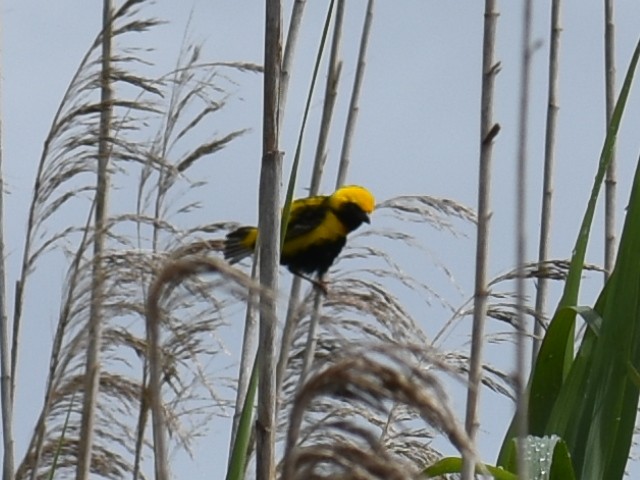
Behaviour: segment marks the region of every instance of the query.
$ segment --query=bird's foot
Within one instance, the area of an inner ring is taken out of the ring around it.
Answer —
[[[328,295],[328,288],[326,283],[323,278],[315,279],[308,276],[300,272],[291,272],[295,275],[311,283],[315,289],[321,293],[326,296]]]
[[[315,289],[321,293],[325,296],[328,296],[328,287],[327,282],[321,279],[316,280],[312,279],[311,280],[311,281]]]

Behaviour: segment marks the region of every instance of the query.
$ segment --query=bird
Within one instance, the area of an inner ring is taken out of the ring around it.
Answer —
[[[375,207],[374,195],[364,187],[356,185],[350,185],[339,188],[331,195],[319,195],[296,199],[291,203],[289,219],[280,257],[280,264],[287,267],[291,273],[305,279],[326,294],[327,292],[324,276],[346,244],[346,236],[364,223],[370,223],[370,217]],[[258,229],[253,226],[242,226],[227,234],[224,243],[224,257],[229,263],[233,264],[254,253],[258,237]]]

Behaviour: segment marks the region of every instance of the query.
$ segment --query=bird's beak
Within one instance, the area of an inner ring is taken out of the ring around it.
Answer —
[[[370,217],[367,213],[363,212],[363,215],[362,220],[368,224],[370,224]]]

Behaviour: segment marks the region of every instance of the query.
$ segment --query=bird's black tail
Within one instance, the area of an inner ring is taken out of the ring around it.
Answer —
[[[245,227],[241,227],[227,234],[224,244],[224,258],[230,263],[235,263],[252,254],[255,250],[258,232],[257,228],[247,226]]]

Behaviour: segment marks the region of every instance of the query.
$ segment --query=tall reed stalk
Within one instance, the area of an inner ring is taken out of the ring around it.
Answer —
[[[529,479],[529,469],[528,460],[525,454],[527,438],[529,432],[528,419],[528,398],[526,390],[527,367],[526,354],[526,347],[528,338],[525,317],[526,299],[525,266],[527,258],[527,158],[527,146],[528,146],[531,74],[531,63],[534,50],[532,42],[532,0],[525,0],[522,16],[521,60],[517,160],[516,176],[515,180],[516,214],[515,222],[516,228],[516,267],[517,271],[516,286],[516,329],[515,370],[514,374],[516,401],[516,419],[518,439],[517,462],[517,472],[520,479],[525,480]]]
[[[499,126],[494,122],[493,114],[495,79],[500,67],[495,58],[496,32],[498,15],[497,0],[485,0],[485,6],[482,57],[482,87],[480,113],[480,150],[478,188],[478,211],[475,268],[474,306],[471,349],[469,369],[469,380],[466,407],[465,429],[473,443],[479,424],[477,416],[480,384],[482,377],[482,356],[488,296],[488,287],[487,274],[489,259],[489,240],[491,209],[491,190],[493,142],[499,130]],[[475,472],[474,459],[467,454],[464,459],[463,480],[472,480]]]
[[[616,156],[614,148],[605,181],[605,193],[604,264],[605,271],[604,276],[605,281],[613,270],[616,252],[616,201],[617,179],[617,167]],[[605,87],[606,129],[610,126],[616,99],[615,29],[614,8],[614,0],[604,0],[604,21],[605,25],[604,46],[605,72]]]
[[[555,165],[555,145],[557,129],[557,118],[559,107],[559,64],[560,38],[562,30],[561,23],[561,0],[553,0],[551,4],[549,65],[548,78],[547,105],[544,154],[543,183],[538,259],[540,263],[544,262],[548,259],[551,228],[553,197],[554,188],[553,184]],[[535,304],[535,308],[537,319],[534,323],[532,346],[532,362],[536,358],[544,331],[541,322],[545,317],[548,289],[548,280],[543,276],[538,281]]]
[[[260,181],[259,229],[260,233],[260,282],[264,290],[260,296],[260,319],[258,353],[259,374],[256,441],[257,451],[256,476],[257,480],[272,480],[275,476],[275,421],[277,405],[276,388],[276,342],[277,320],[276,302],[271,292],[278,292],[278,277],[280,242],[280,189],[283,153],[279,149],[279,103],[282,57],[282,8],[280,0],[266,0],[264,74],[263,145]]]
[[[101,104],[99,127],[99,139],[97,157],[97,181],[95,199],[94,245],[88,346],[86,365],[83,410],[76,476],[78,480],[88,480],[91,470],[93,439],[95,428],[96,407],[100,388],[101,365],[100,356],[102,345],[103,319],[103,305],[105,298],[105,278],[103,252],[104,252],[108,226],[109,163],[111,148],[112,132],[111,123],[113,114],[112,97],[112,76],[113,8],[111,0],[103,0],[102,35]]]
[[[0,395],[2,431],[3,457],[2,480],[10,480],[14,479],[14,446],[13,427],[14,379],[11,372],[10,347],[10,329],[7,309],[6,272],[4,209],[4,195],[5,189],[3,155],[3,118],[0,112]],[[2,55],[2,46],[0,42],[0,99],[3,92],[2,84],[3,72],[1,59]]]

